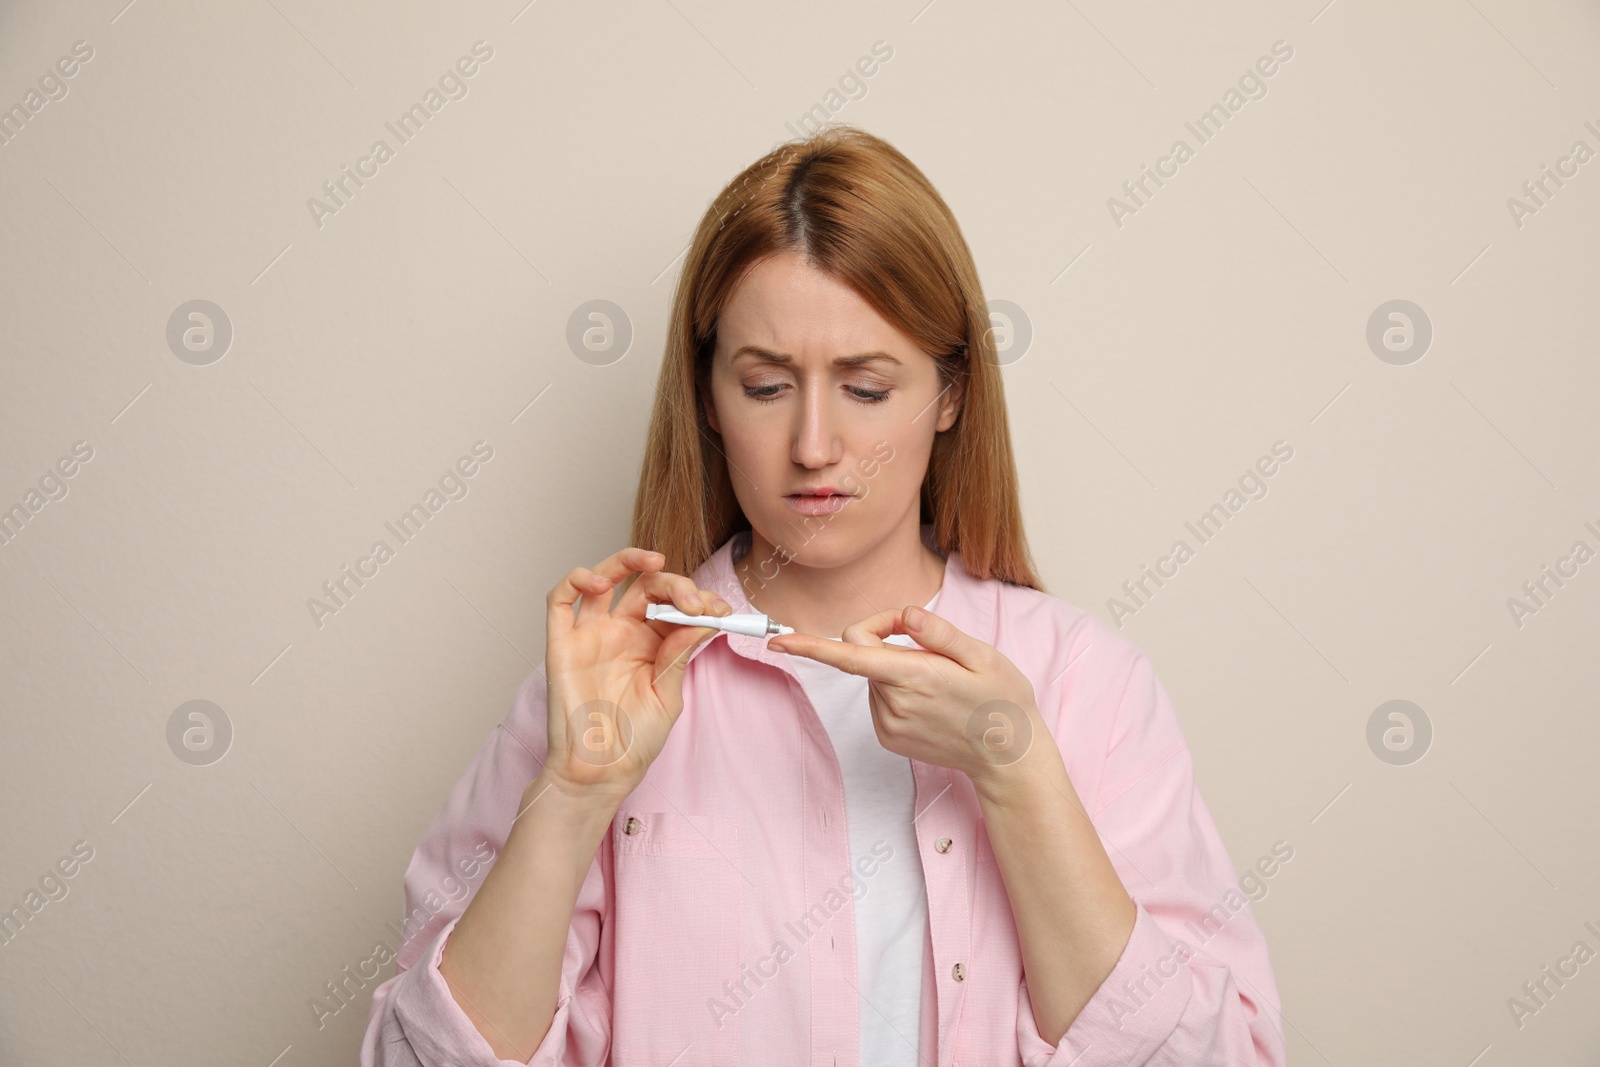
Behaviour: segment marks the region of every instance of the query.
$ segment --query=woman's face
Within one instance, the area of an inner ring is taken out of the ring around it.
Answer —
[[[836,566],[858,558],[905,522],[918,523],[921,488],[936,433],[954,424],[959,404],[958,389],[942,386],[933,359],[876,313],[856,292],[810,265],[799,253],[780,253],[758,263],[746,275],[721,313],[706,405],[709,423],[721,435],[736,496],[756,533],[806,566]],[[821,489],[840,495],[819,498],[800,495]]]

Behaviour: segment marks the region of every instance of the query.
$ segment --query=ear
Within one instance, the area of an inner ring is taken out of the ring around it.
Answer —
[[[948,389],[942,397],[939,417],[936,423],[936,432],[942,432],[952,427],[960,411],[964,397],[964,383],[958,381]]]
[[[720,435],[721,432],[716,413],[714,399],[711,393],[710,385],[707,381],[701,390],[701,397],[707,421],[713,431]]]

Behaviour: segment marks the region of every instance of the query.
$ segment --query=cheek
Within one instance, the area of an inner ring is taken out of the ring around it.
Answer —
[[[726,386],[719,383],[713,393],[717,414],[718,432],[722,440],[722,449],[732,457],[734,448],[746,453],[758,445],[763,435],[759,420],[753,419],[740,389],[736,386]]]
[[[918,495],[927,469],[932,447],[932,435],[922,431],[919,424],[892,435],[879,435],[857,448],[854,478],[860,484],[863,497],[874,495],[898,501],[914,498]]]
[[[723,419],[720,444],[735,498],[747,512],[767,510],[779,504],[771,487],[791,481],[791,454],[788,441],[775,421],[755,419],[742,412],[735,412],[732,417]]]
[[[724,419],[722,429],[722,447],[729,461],[748,471],[753,467],[767,468],[785,451],[785,445],[774,424],[761,422],[737,414],[731,419]],[[736,472],[732,472],[736,483],[740,480]]]

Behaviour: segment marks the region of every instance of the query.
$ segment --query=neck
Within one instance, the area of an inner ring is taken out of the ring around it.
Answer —
[[[750,551],[733,565],[743,592],[755,609],[802,633],[831,638],[841,637],[844,627],[883,611],[925,605],[943,585],[946,560],[923,543],[919,524],[913,521],[896,529],[891,535],[850,560],[823,563],[837,543],[828,544],[825,533],[798,552],[812,563],[793,558],[752,529]]]

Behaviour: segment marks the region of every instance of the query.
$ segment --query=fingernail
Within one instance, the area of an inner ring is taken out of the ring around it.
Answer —
[[[906,612],[906,617],[908,625],[919,630],[925,625],[927,614],[924,610],[919,607],[912,607]]]

